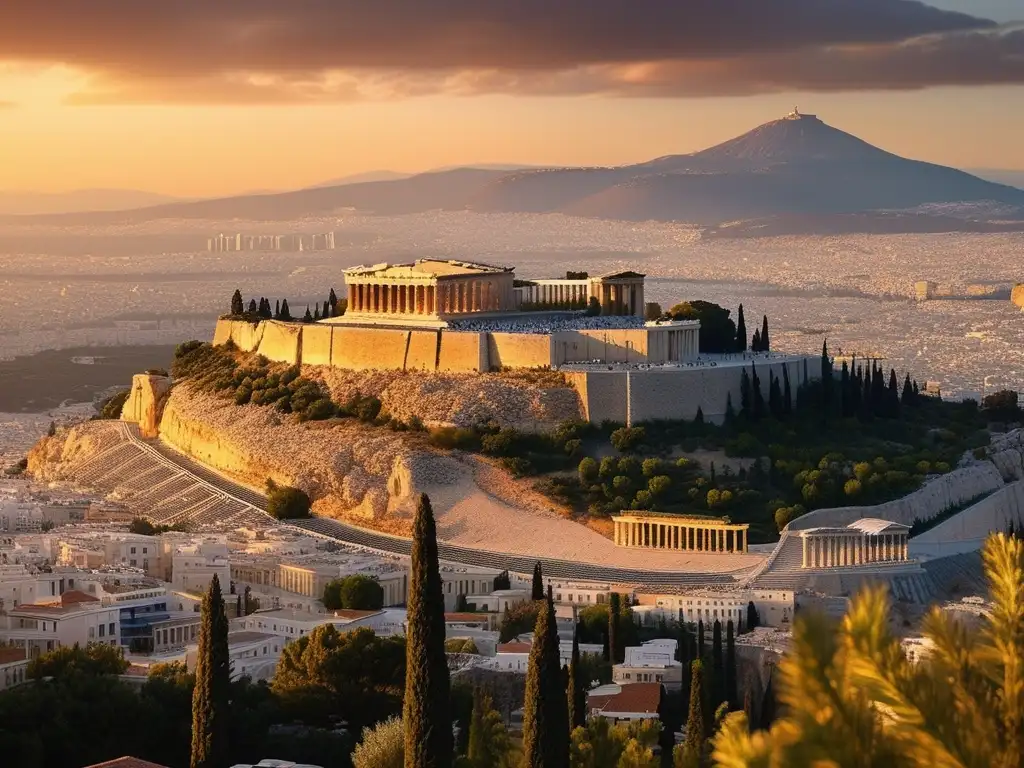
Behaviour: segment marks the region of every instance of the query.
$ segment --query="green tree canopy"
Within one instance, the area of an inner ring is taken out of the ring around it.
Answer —
[[[405,760],[404,747],[404,731],[401,720],[395,716],[373,726],[364,728],[361,741],[356,747],[351,756],[353,768],[403,768]]]
[[[384,595],[383,589],[377,580],[370,576],[363,574],[353,574],[340,579],[334,579],[325,585],[322,601],[325,607],[330,610],[346,609],[351,610],[378,610],[383,607]]]
[[[288,486],[275,486],[267,493],[267,513],[280,520],[310,518],[311,502],[309,496],[300,489]]]
[[[735,322],[730,318],[731,311],[711,302],[698,300],[676,304],[669,311],[669,315],[676,320],[697,320],[701,322],[699,343],[700,353],[722,353],[734,351],[737,338],[737,330]]]

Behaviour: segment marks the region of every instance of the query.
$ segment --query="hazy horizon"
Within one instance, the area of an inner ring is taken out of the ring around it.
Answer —
[[[481,6],[460,2],[437,8],[392,0],[370,7],[353,4],[179,3],[169,9],[107,1],[88,6],[63,1],[0,11],[0,190],[60,192],[88,189],[138,190],[182,197],[205,197],[318,185],[329,179],[385,169],[411,173],[440,167],[502,163],[533,165],[618,165],[700,150],[787,113],[794,105],[895,154],[961,168],[1024,170],[1024,150],[1013,127],[1024,124],[1024,28],[1017,0],[933,0],[927,5],[899,0],[801,0],[791,3],[737,1],[730,10],[704,0],[682,4],[660,2],[638,15],[623,0],[603,0],[584,14],[575,0],[557,8]]]

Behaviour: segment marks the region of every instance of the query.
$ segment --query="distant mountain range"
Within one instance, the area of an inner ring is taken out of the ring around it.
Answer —
[[[948,167],[903,158],[869,144],[812,116],[793,113],[707,150],[618,167],[510,169],[506,166],[446,169],[409,176],[383,171],[291,192],[253,194],[189,202],[172,202],[129,211],[106,211],[31,217],[41,222],[91,224],[140,222],[167,218],[281,220],[351,209],[372,214],[391,215],[440,210],[464,210],[495,213],[554,213],[610,219],[679,221],[699,225],[724,236],[795,231],[982,231],[1024,229],[1024,190]],[[950,205],[967,203],[971,215],[951,215]],[[1013,181],[993,170],[989,178]]]
[[[138,208],[173,202],[181,202],[183,198],[143,191],[114,189],[86,189],[57,193],[49,193],[0,191],[0,214],[11,215],[55,214],[87,211],[108,211]]]

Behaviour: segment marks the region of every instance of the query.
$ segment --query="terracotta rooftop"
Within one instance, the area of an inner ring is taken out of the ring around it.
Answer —
[[[80,590],[69,590],[61,594],[61,602],[62,606],[67,606],[75,604],[86,603],[100,602],[99,599]]]
[[[661,700],[661,693],[662,687],[660,683],[634,683],[622,685],[620,693],[604,696],[593,695],[588,697],[588,708],[591,713],[619,713],[658,714]]]
[[[497,653],[529,653],[532,647],[530,643],[520,642],[501,643],[497,645]]]
[[[0,665],[11,663],[19,661],[23,661],[27,658],[25,649],[20,648],[4,647],[0,649]]]
[[[83,767],[86,768],[167,768],[169,767],[132,757],[126,756],[112,760]]]
[[[469,623],[482,622],[486,623],[489,619],[488,615],[483,613],[461,612],[454,612],[450,613],[444,613],[445,622],[460,622]]]

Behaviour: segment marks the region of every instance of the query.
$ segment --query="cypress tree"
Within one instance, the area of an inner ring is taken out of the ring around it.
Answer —
[[[581,680],[582,671],[579,666],[580,662],[578,631],[574,611],[574,626],[572,651],[569,669],[569,678],[567,694],[568,710],[568,721],[569,733],[577,727],[586,726],[586,697],[584,685],[585,681]]]
[[[244,307],[243,300],[239,289],[236,289],[232,295],[230,307],[230,313],[233,315],[239,315],[244,313]]]
[[[288,304],[287,299],[283,299],[281,303],[281,307],[279,317],[283,321],[291,321],[292,318]]]
[[[766,313],[763,317],[763,322],[760,336],[761,350],[766,352],[770,351],[770,342],[768,320]]]
[[[751,369],[751,382],[753,405],[753,417],[756,421],[762,418],[765,412],[765,400],[760,385],[760,380],[757,374],[755,365],[752,362]]]
[[[318,321],[321,319],[320,310],[319,304],[314,304],[314,313],[312,317],[312,321]]]
[[[337,296],[333,287],[331,287],[329,294],[328,303],[330,310],[330,317],[336,317],[338,316],[337,312],[338,300]]]
[[[413,524],[406,636],[407,664],[403,714],[405,737],[405,768],[448,768],[452,765],[454,747],[450,711],[450,682],[444,646],[445,636],[444,603],[439,567],[435,520],[428,496],[422,493]]]
[[[701,405],[698,408],[694,418],[694,424],[699,425],[703,425],[705,422],[705,420]]]
[[[831,359],[829,356],[826,339],[823,343],[821,359],[822,399],[822,417],[827,420],[827,414],[831,407],[833,395],[832,388],[833,383],[832,378],[833,372]]]
[[[872,373],[865,369],[864,373],[861,400],[861,417],[865,420],[869,420],[873,417],[874,411],[874,402],[872,384]]]
[[[752,338],[750,346],[751,352],[757,352],[761,351],[761,343],[760,334],[759,330],[755,329]]]
[[[783,365],[783,412],[787,415],[791,414],[793,406],[792,393],[790,379],[788,371],[788,365]]]
[[[545,599],[545,593],[541,565],[539,561],[535,563],[532,582],[532,599],[535,601]]]
[[[850,417],[851,395],[851,381],[847,362],[844,360],[842,365],[840,381],[840,389],[841,411],[844,418]]]
[[[759,626],[759,616],[753,601],[749,601],[747,608],[747,630],[749,631],[754,629]]]
[[[736,337],[736,350],[740,352],[746,351],[748,346],[743,304],[740,303],[738,310]]]
[[[523,743],[524,763],[527,768],[567,768],[569,760],[569,721],[559,662],[559,644],[553,603],[549,596],[539,611],[529,658],[523,714]]]
[[[782,393],[778,379],[769,371],[770,376],[769,397],[769,410],[774,418],[781,419],[783,415]]]
[[[624,655],[618,645],[618,631],[620,608],[620,595],[616,592],[612,592],[609,597],[608,625],[607,632],[609,652],[609,659],[612,664],[618,663]]]
[[[309,306],[307,305],[304,315],[301,322],[307,323],[311,323],[313,320],[310,310]]]
[[[720,621],[716,619],[713,624],[712,653],[712,665],[713,683],[711,687],[713,695],[711,709],[715,711],[725,698],[725,680],[722,626]]]
[[[276,319],[280,319],[281,315],[281,304],[280,300],[275,300],[275,308],[273,317]]]
[[[475,766],[480,765],[485,753],[484,712],[484,692],[479,686],[475,686],[473,692],[473,703],[469,726],[466,756],[470,765]]]
[[[192,717],[191,768],[225,768],[228,763],[227,742],[229,709],[230,664],[228,650],[228,622],[218,577],[215,573],[203,599],[192,705]]]
[[[902,390],[901,399],[901,403],[903,407],[908,407],[911,405],[913,398],[913,390],[910,376],[908,371],[905,377]]]
[[[709,717],[705,701],[706,697],[703,662],[699,659],[692,662],[691,667],[691,677],[688,715],[684,745],[684,753],[687,765],[698,765],[702,763]]]
[[[745,368],[741,372],[740,388],[741,406],[741,415],[749,419],[752,413],[751,406],[751,385],[749,377]]]
[[[726,628],[725,673],[725,689],[726,699],[731,710],[735,710],[738,706],[737,679],[737,664],[733,620],[728,620]]]
[[[916,378],[913,382],[913,397],[912,402],[916,405],[918,402],[919,392],[919,388]]]
[[[736,414],[735,413],[731,397],[731,393],[727,393],[726,407],[725,411],[724,422],[727,425],[732,425],[735,421]]]
[[[698,620],[697,641],[697,660],[704,660],[706,648],[705,641],[705,637],[704,624],[701,618]]]
[[[250,299],[248,307],[248,312],[251,314],[257,314],[257,304],[255,299]]]
[[[895,369],[891,367],[887,395],[889,418],[898,418],[899,415],[900,401],[899,387]]]

